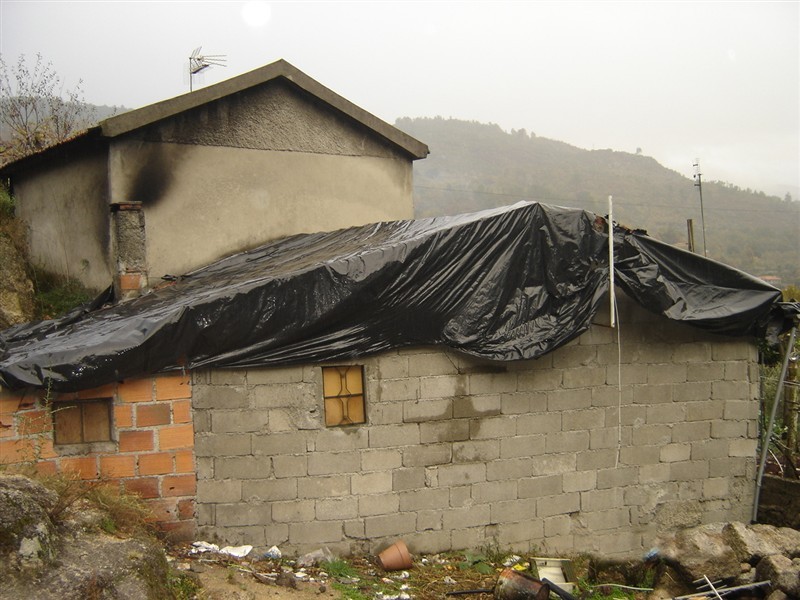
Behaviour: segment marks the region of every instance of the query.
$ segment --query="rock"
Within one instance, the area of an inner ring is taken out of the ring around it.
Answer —
[[[55,506],[56,495],[37,482],[20,475],[0,476],[0,555],[7,555],[8,568],[26,570],[38,570],[52,557],[54,541],[54,526],[47,512]]]
[[[761,524],[748,525],[738,522],[726,524],[723,530],[723,537],[725,541],[732,549],[740,561],[747,562],[754,565],[761,559],[767,556],[778,554],[793,556],[800,554],[800,531],[787,528]]]
[[[772,555],[764,558],[759,562],[756,568],[756,573],[758,580],[769,580],[773,590],[779,589],[791,598],[796,598],[800,597],[800,561],[794,561],[783,555]]]
[[[736,578],[741,572],[740,566],[741,562],[733,551],[723,538],[723,524],[709,524],[678,531],[662,539],[658,545],[660,555],[674,566],[689,581],[701,580],[704,575],[713,580],[724,580]]]
[[[27,274],[24,260],[11,241],[5,234],[0,233],[0,330],[32,320],[34,305],[34,289],[31,281]]]
[[[774,591],[770,593],[766,600],[788,600],[788,596],[783,592],[780,590],[774,590]]]

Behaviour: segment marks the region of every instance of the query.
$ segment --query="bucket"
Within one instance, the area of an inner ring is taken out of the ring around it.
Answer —
[[[527,574],[509,569],[504,569],[500,574],[496,585],[494,589],[494,598],[498,600],[547,600],[550,594],[550,590],[549,586]]]
[[[379,554],[378,559],[380,566],[387,571],[393,571],[407,569],[412,566],[411,556],[406,545],[402,540],[398,540]]]

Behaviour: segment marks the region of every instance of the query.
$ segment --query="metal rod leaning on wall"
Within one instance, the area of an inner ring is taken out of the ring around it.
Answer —
[[[769,423],[763,437],[760,462],[756,483],[752,516],[752,523],[757,522],[759,502],[762,481],[765,469],[765,465],[780,397],[784,387],[784,383],[789,361],[793,351],[796,334],[798,327],[796,319],[795,324],[791,331],[787,348],[784,359],[780,376],[778,382],[775,397],[770,415]]]

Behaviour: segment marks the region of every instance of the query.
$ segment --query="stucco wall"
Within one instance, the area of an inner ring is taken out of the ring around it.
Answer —
[[[368,551],[401,536],[416,553],[472,548],[495,542],[504,548],[550,552],[597,552],[607,556],[642,556],[651,546],[659,530],[724,520],[747,520],[751,510],[756,447],[757,383],[756,351],[752,343],[709,335],[655,317],[623,300],[621,308],[621,366],[614,331],[598,325],[567,346],[534,362],[491,364],[436,349],[402,350],[355,362],[366,367],[368,425],[324,428],[320,366],[193,373],[193,392],[199,536],[300,552],[325,545],[340,552]]]
[[[17,214],[28,227],[30,255],[34,263],[51,272],[75,277],[91,288],[102,290],[112,282],[112,276],[109,261],[109,212],[107,202],[107,184],[105,155],[102,149],[85,153],[77,152],[67,161],[56,158],[45,167],[35,168],[14,178],[14,192],[17,199]]]
[[[380,221],[413,218],[411,157],[370,131],[286,82],[272,81],[266,85],[229,96],[113,140],[109,154],[111,202],[141,202],[144,210],[148,272],[152,283],[166,273],[180,274],[226,255],[287,235],[330,230]]]
[[[113,144],[112,155],[115,176],[112,192],[115,201],[124,198],[142,200],[145,218],[147,261],[151,282],[166,273],[180,274],[226,255],[258,245],[275,238],[303,232],[324,231],[373,222],[413,217],[411,163],[397,159],[175,144],[128,141]],[[137,184],[137,177],[145,178]]]

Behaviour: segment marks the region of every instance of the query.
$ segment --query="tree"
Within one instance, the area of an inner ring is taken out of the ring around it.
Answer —
[[[95,117],[93,108],[84,102],[81,79],[73,89],[65,89],[64,84],[50,62],[45,62],[41,55],[37,54],[33,67],[29,66],[24,55],[20,55],[16,64],[11,66],[0,55],[0,164],[37,152],[42,149],[70,138],[93,123]]]

